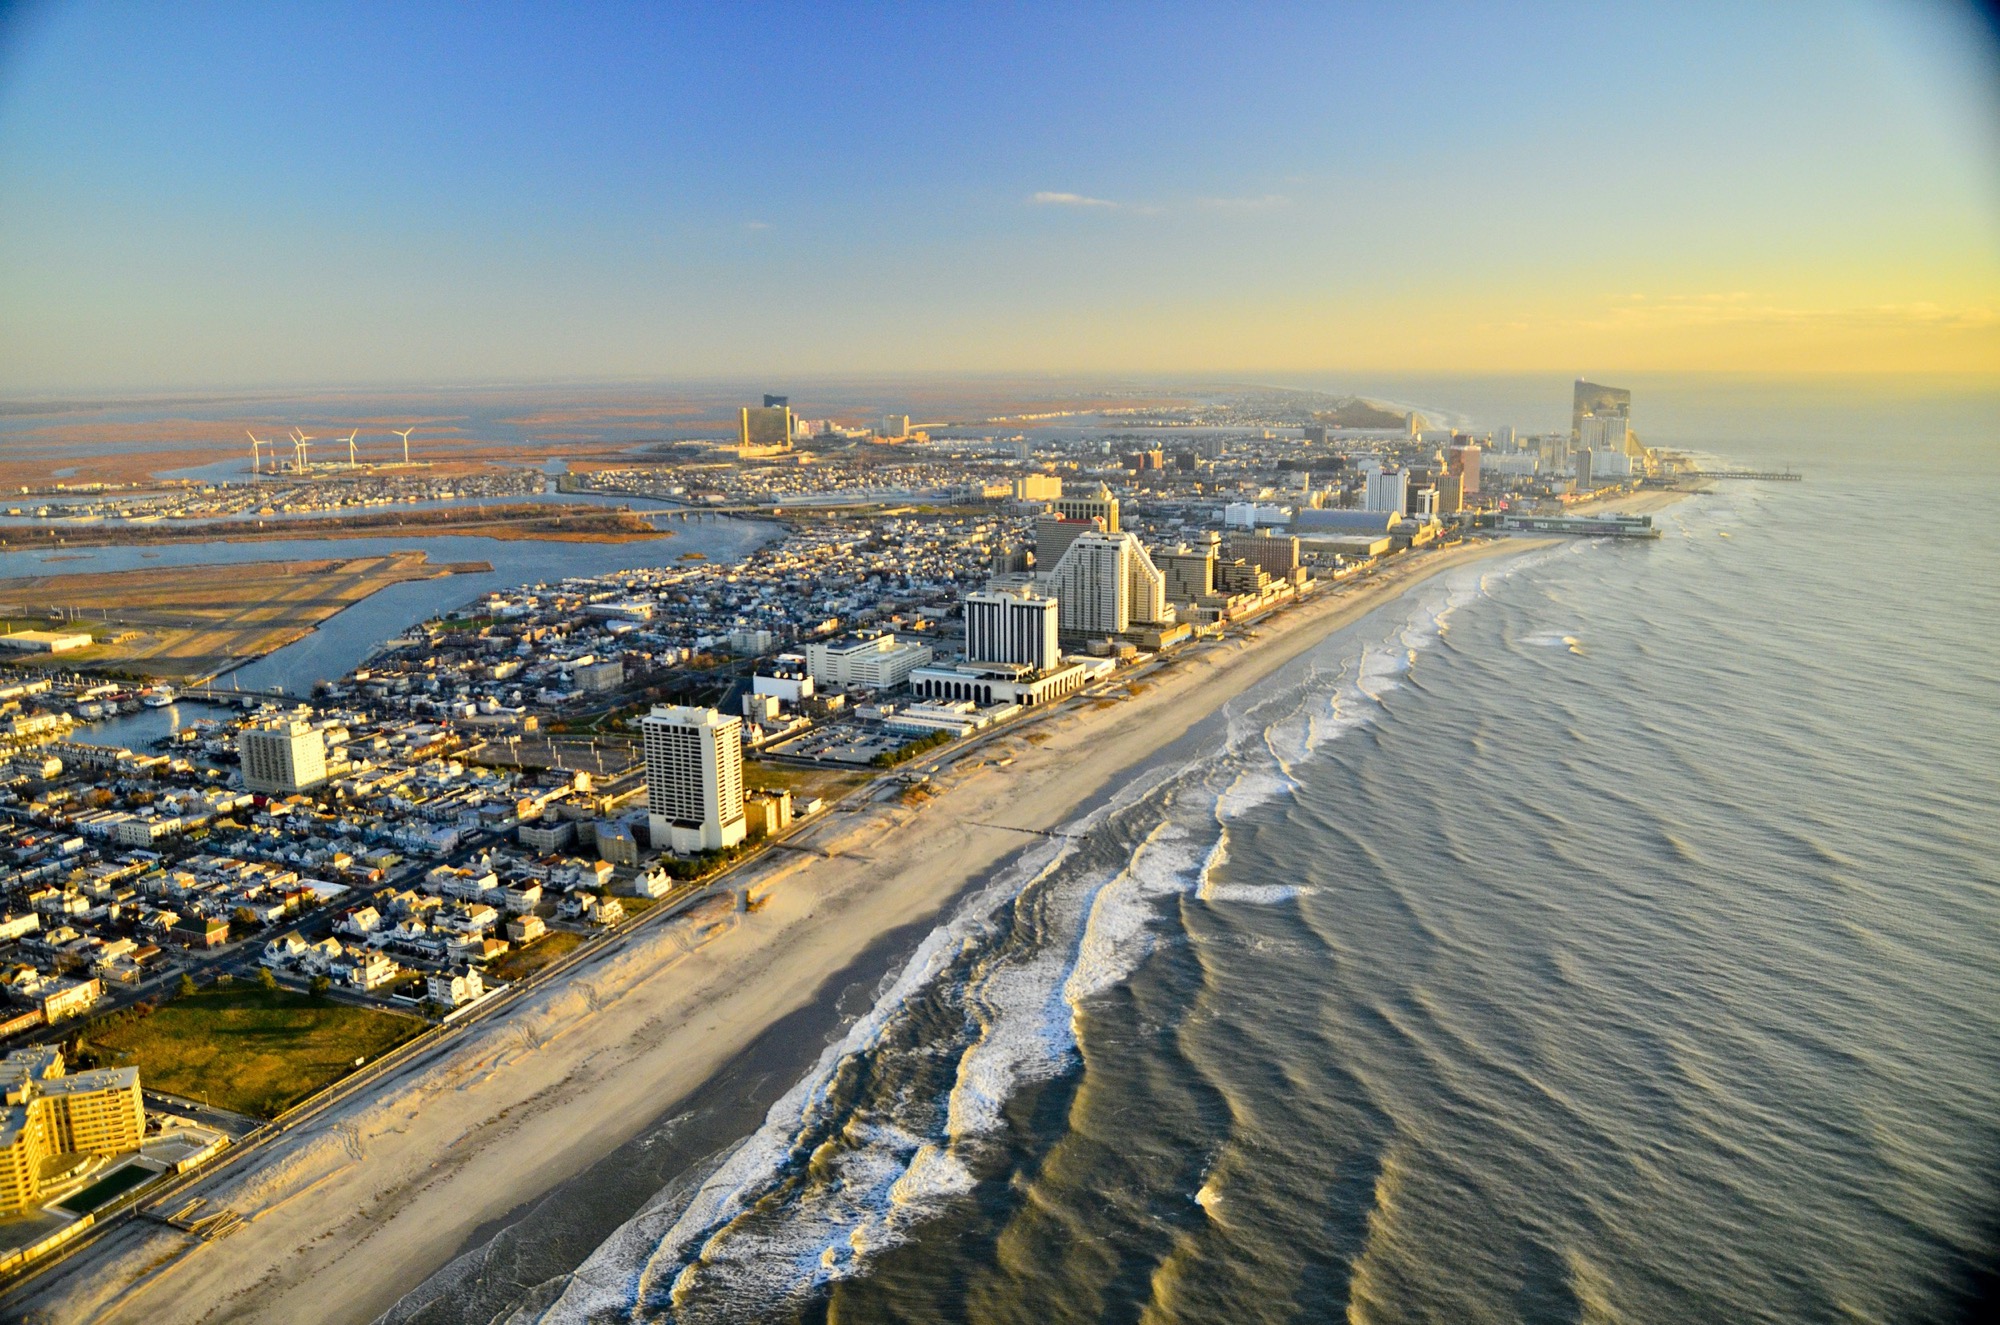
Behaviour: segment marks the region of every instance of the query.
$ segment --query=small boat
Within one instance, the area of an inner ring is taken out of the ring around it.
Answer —
[[[143,698],[143,702],[147,707],[156,708],[162,708],[175,704],[177,696],[170,686],[160,686],[149,692]]]

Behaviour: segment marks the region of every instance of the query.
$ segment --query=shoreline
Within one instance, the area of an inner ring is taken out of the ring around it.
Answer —
[[[971,887],[1023,850],[1022,835],[968,821],[996,818],[1016,828],[1051,829],[1119,786],[1227,701],[1334,633],[1445,570],[1550,544],[1546,539],[1510,538],[1406,555],[1358,586],[1344,586],[1255,623],[1255,643],[1239,637],[1192,650],[1148,678],[1143,694],[1105,706],[1072,706],[975,748],[937,777],[940,794],[918,809],[891,798],[832,812],[805,837],[832,858],[767,854],[743,878],[764,904],[746,916],[711,903],[670,924],[609,947],[566,980],[478,1028],[438,1061],[421,1063],[288,1137],[252,1171],[220,1178],[205,1194],[247,1221],[229,1240],[207,1246],[135,1220],[72,1264],[55,1267],[11,1305],[61,1319],[150,1320],[327,1319],[371,1321],[447,1266],[698,1096],[790,1018],[819,1009],[897,932],[922,932]],[[761,1111],[734,1132],[739,1138],[761,1123]]]
[[[141,567],[136,569],[63,572],[0,579],[0,595],[17,616],[43,614],[59,603],[101,614],[97,623],[138,637],[137,645],[114,640],[62,655],[29,655],[11,660],[15,667],[131,674],[187,686],[202,686],[304,639],[335,618],[394,586],[494,571],[487,561],[432,561],[425,549],[417,548],[354,556]],[[180,609],[166,609],[161,600],[191,590],[229,595],[233,609],[175,624]],[[322,592],[329,576],[340,580],[336,590]],[[351,569],[372,561],[373,570]]]

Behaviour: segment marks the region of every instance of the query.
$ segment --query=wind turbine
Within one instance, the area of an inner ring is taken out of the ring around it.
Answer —
[[[308,455],[310,443],[316,439],[295,428],[294,432],[295,438],[296,472],[303,474],[309,470]]]
[[[403,463],[407,465],[409,461],[409,438],[414,428],[399,431],[391,430],[393,434],[401,437],[403,448]]]
[[[351,431],[350,436],[347,440],[347,444],[350,454],[350,468],[354,468],[358,467],[355,456],[355,439],[358,434],[358,428]]]
[[[245,430],[253,445],[253,464],[252,469],[253,477],[261,472],[260,463],[260,448],[266,448],[274,446],[272,442],[256,438],[253,431]]]

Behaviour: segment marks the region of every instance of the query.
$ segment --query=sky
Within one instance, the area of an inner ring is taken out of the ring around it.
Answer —
[[[2000,375],[2000,64],[1990,23],[1944,1],[1628,5],[1056,4],[13,4],[0,0],[0,393],[845,373],[1750,372]]]

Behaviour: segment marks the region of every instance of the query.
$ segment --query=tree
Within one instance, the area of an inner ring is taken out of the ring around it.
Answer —
[[[197,992],[197,986],[191,974],[183,972],[179,979],[178,992],[180,996],[184,997],[192,995]]]
[[[312,997],[323,998],[331,987],[331,980],[325,974],[312,976],[309,986]]]
[[[277,987],[277,980],[271,968],[261,965],[258,969],[258,981],[260,988],[266,991],[274,991]]]
[[[257,913],[247,906],[239,906],[232,912],[231,921],[232,925],[241,930],[249,930],[261,926],[261,921]]]

